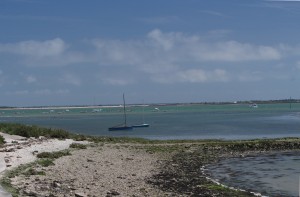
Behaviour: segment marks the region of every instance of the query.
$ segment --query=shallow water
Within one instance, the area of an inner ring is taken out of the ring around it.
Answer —
[[[129,126],[130,125],[143,123],[142,116],[146,123],[150,124],[150,128],[137,128],[131,131],[109,132],[108,128],[123,122],[122,108],[102,108],[101,112],[92,113],[93,109],[68,109],[68,111],[62,109],[20,110],[0,110],[0,122],[15,122],[55,128],[61,128],[72,132],[93,135],[118,136],[139,137],[151,139],[241,139],[264,138],[289,137],[300,137],[300,104],[294,104],[291,110],[288,104],[278,104],[276,105],[267,104],[261,105],[257,108],[251,108],[247,105],[199,105],[165,106],[149,106],[143,109],[142,107],[128,107],[127,118]],[[159,111],[154,109],[159,107]]]
[[[252,156],[241,158],[231,158],[222,160],[216,164],[207,166],[205,172],[214,179],[223,184],[228,186],[260,193],[269,196],[286,196],[288,197],[299,196],[299,187],[300,165],[300,152],[292,151],[294,152],[279,152],[268,154],[263,154],[259,156]]]

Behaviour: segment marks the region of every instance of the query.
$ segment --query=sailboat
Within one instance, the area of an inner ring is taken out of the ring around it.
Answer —
[[[144,104],[143,107],[143,112],[142,110],[143,114],[143,124],[141,124],[133,125],[132,127],[136,128],[143,127],[149,127],[149,124],[146,124],[144,120]]]
[[[124,118],[124,122],[123,124],[108,128],[109,131],[113,131],[124,130],[131,130],[134,128],[131,126],[127,126],[127,121],[126,112],[125,101],[125,97],[123,92],[123,104]]]

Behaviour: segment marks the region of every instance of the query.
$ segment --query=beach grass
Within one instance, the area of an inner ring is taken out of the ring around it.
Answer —
[[[37,164],[38,164],[43,167],[48,167],[54,165],[55,165],[53,161],[53,159],[47,159],[49,158],[45,159],[41,159],[37,160]]]
[[[70,133],[64,130],[60,129],[58,129],[44,128],[32,125],[26,125],[14,123],[0,123],[0,131],[12,135],[18,135],[24,137],[34,137],[36,138],[42,136],[46,137],[53,138],[63,139],[70,138]]]
[[[64,156],[71,155],[70,151],[68,150],[62,150],[64,151],[48,152],[44,152],[37,154],[37,158],[50,159],[56,159]]]

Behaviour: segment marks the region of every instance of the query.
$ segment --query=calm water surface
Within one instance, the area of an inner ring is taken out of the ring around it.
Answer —
[[[92,113],[93,109],[58,109],[52,110],[48,109],[42,110],[0,110],[0,122],[15,122],[55,128],[61,128],[75,133],[79,133],[91,135],[120,136],[139,137],[151,139],[239,139],[262,138],[287,137],[300,137],[300,104],[293,104],[293,108],[289,109],[289,104],[270,105],[261,105],[257,108],[251,108],[247,105],[202,105],[145,107],[128,107],[127,117],[129,125],[142,123],[144,118],[145,122],[151,125],[149,128],[140,128],[125,132],[109,132],[108,128],[123,122],[122,108],[102,108],[98,113]],[[159,107],[159,111],[154,109]]]
[[[300,152],[286,152],[282,153],[279,152],[275,153],[257,156],[241,158],[234,158],[221,160],[221,161],[214,165],[207,166],[205,172],[219,182],[228,186],[248,190],[270,196],[292,197],[300,195],[299,194],[300,159]]]

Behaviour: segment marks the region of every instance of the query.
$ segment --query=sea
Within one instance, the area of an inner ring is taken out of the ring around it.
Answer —
[[[247,104],[231,103],[233,104],[182,104],[170,105],[166,104],[156,105],[132,105],[126,106],[126,119],[128,125],[132,125],[146,123],[150,125],[148,128],[135,128],[129,131],[108,131],[108,128],[123,123],[124,119],[123,106],[101,106],[79,107],[68,107],[9,109],[4,109],[0,110],[0,122],[10,122],[41,126],[43,127],[64,129],[73,133],[97,136],[130,137],[135,137],[149,139],[169,140],[174,139],[207,139],[230,140],[261,139],[292,137],[300,137],[300,103],[280,103],[251,105]],[[289,196],[299,196],[300,155],[297,151],[290,153],[276,153],[275,156],[264,155],[252,158],[225,160],[217,166],[212,166],[213,171],[218,173],[211,175],[226,185],[239,188],[254,190],[259,193],[272,196],[281,196],[277,194]],[[237,177],[229,177],[230,171],[236,171]],[[225,177],[218,177],[221,173]],[[278,171],[282,174],[277,175]],[[264,169],[269,168],[273,170]]]

